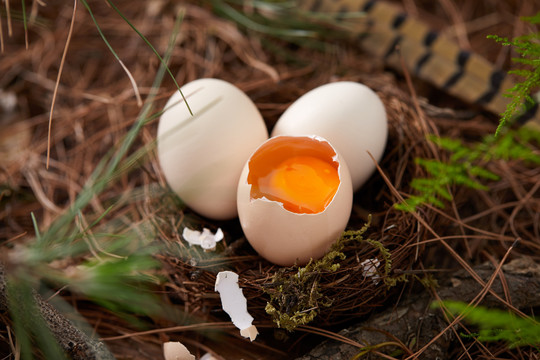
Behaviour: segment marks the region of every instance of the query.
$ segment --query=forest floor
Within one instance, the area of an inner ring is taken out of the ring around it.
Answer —
[[[421,205],[416,212],[401,211],[392,206],[415,192],[411,179],[429,176],[416,158],[450,161],[450,153],[426,139],[428,135],[451,137],[473,147],[495,133],[499,116],[451,95],[398,65],[389,63],[360,47],[358,38],[322,15],[298,22],[257,7],[258,2],[186,1],[114,1],[128,24],[108,1],[33,1],[28,4],[3,1],[0,16],[0,236],[2,269],[0,283],[0,359],[16,359],[25,354],[24,313],[41,314],[62,348],[74,358],[161,359],[163,342],[181,341],[198,357],[208,352],[225,359],[346,359],[350,358],[423,359],[540,359],[537,343],[511,347],[507,341],[478,341],[479,327],[431,307],[435,300],[457,300],[528,318],[540,309],[540,167],[520,159],[495,158],[477,162],[497,177],[483,181],[486,190],[448,184],[451,199],[442,199],[443,206]],[[275,274],[293,277],[297,268],[283,269],[260,258],[245,240],[238,220],[216,221],[201,217],[186,207],[169,191],[157,158],[155,144],[159,113],[177,87],[167,72],[158,84],[161,60],[129,24],[142,33],[164,58],[177,24],[181,25],[170,52],[169,69],[179,86],[200,78],[220,78],[237,86],[254,101],[270,131],[287,107],[309,90],[334,81],[358,81],[372,88],[383,101],[388,115],[389,138],[378,170],[355,196],[348,230],[359,231],[371,216],[371,225],[363,238],[374,240],[347,244],[339,271],[319,273],[316,282],[331,306],[318,305],[314,321],[291,332],[279,328],[265,309]],[[470,52],[478,53],[506,72],[514,65],[512,48],[498,44],[486,35],[512,38],[538,31],[537,27],[521,20],[540,11],[534,1],[403,0],[389,2]],[[241,337],[222,309],[214,285],[217,271],[235,270],[260,334],[253,343]],[[223,229],[226,237],[215,253],[207,253],[186,245],[180,234],[183,227]],[[386,270],[379,284],[361,275],[362,261],[379,256]],[[42,335],[33,330],[36,357],[51,358],[47,350],[38,349]],[[34,290],[26,299],[13,297],[18,283]],[[303,25],[313,32],[313,37],[297,37]],[[539,143],[525,144],[538,157]],[[270,34],[274,20],[284,31]],[[251,19],[268,21],[265,26],[254,26]]]

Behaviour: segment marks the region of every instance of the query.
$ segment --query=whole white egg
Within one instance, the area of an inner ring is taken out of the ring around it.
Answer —
[[[305,264],[311,259],[317,259],[323,256],[334,242],[339,239],[348,222],[351,213],[353,193],[349,171],[343,159],[327,140],[317,136],[277,136],[266,141],[254,152],[245,165],[238,184],[237,200],[239,219],[247,240],[258,253],[269,261],[282,266],[299,265]]]
[[[192,117],[178,90],[171,96],[159,121],[157,136],[157,151],[160,165],[166,180],[173,191],[192,209],[198,213],[209,218],[220,220],[233,218],[237,215],[236,194],[238,180],[245,161],[256,148],[268,138],[268,132],[263,119],[255,105],[247,95],[232,84],[218,79],[206,78],[193,81],[180,87],[193,113]]]
[[[358,190],[368,179],[376,168],[367,151],[371,153],[378,163],[381,159],[385,149],[388,132],[387,118],[385,108],[377,94],[368,87],[359,83],[347,81],[324,84],[308,92],[295,101],[282,115],[276,124],[272,132],[272,136],[283,135],[318,135],[328,140],[345,159],[351,174],[354,191]]]

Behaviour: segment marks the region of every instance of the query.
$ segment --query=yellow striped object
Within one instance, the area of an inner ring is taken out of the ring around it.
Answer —
[[[443,35],[432,30],[425,24],[401,11],[398,7],[383,1],[369,0],[297,0],[300,9],[310,12],[332,14],[337,22],[346,22],[350,37],[356,40],[364,50],[382,59],[389,65],[401,69],[401,57],[408,70],[414,75],[432,84],[465,102],[478,104],[487,110],[496,114],[502,114],[511,100],[502,94],[515,85],[507,74],[479,55],[463,50],[454,42]],[[517,120],[521,123],[540,130],[540,111],[537,103]],[[357,13],[362,12],[364,16],[354,18],[346,17],[347,13]]]

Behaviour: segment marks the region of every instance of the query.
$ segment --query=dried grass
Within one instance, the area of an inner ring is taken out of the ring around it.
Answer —
[[[491,184],[489,192],[453,188],[455,198],[444,210],[426,207],[416,214],[397,211],[391,205],[411,192],[410,179],[425,175],[414,158],[445,158],[445,154],[425,139],[429,132],[472,140],[496,129],[493,116],[480,114],[469,120],[457,119],[458,113],[426,106],[425,96],[440,105],[452,107],[457,102],[418,82],[412,89],[402,77],[386,72],[382,63],[376,62],[349,43],[334,43],[323,53],[305,48],[290,48],[299,62],[293,65],[264,47],[257,35],[240,32],[234,25],[213,15],[207,7],[194,2],[179,4],[156,0],[145,2],[117,1],[117,5],[162,54],[172,29],[177,5],[185,9],[185,19],[169,65],[179,84],[203,77],[218,77],[236,84],[255,101],[270,129],[280,115],[298,96],[319,85],[336,80],[360,81],[373,88],[386,104],[389,120],[389,142],[378,173],[356,196],[349,228],[358,230],[373,213],[369,237],[382,243],[392,254],[392,276],[419,274],[426,268],[441,270],[463,267],[473,274],[472,265],[485,261],[499,262],[517,237],[522,241],[509,256],[530,256],[540,262],[540,170],[515,161],[490,163],[490,170],[502,177]],[[301,339],[309,332],[321,332],[396,303],[409,292],[409,284],[402,284],[390,289],[363,277],[360,262],[379,256],[378,250],[364,243],[349,243],[344,250],[347,256],[338,272],[324,274],[320,282],[323,293],[335,301],[330,308],[322,308],[312,327],[302,327],[293,335],[277,330],[264,310],[269,297],[262,291],[278,268],[258,257],[244,239],[236,221],[214,223],[176,206],[162,176],[152,149],[137,170],[125,174],[92,201],[88,213],[91,218],[103,213],[113,201],[116,209],[105,219],[120,229],[150,229],[165,250],[158,255],[166,281],[160,290],[163,298],[185,314],[185,322],[199,325],[181,326],[162,319],[153,319],[155,330],[137,334],[132,325],[78,297],[69,298],[119,358],[159,358],[161,342],[179,338],[201,354],[212,349],[226,358],[231,352],[248,359],[264,353],[266,358],[281,358],[305,348]],[[33,211],[44,229],[73,202],[99,160],[121,141],[140,110],[131,83],[98,35],[88,13],[79,8],[59,87],[52,120],[50,165],[47,171],[48,116],[73,7],[51,3],[38,8],[36,22],[30,24],[27,50],[22,23],[13,23],[13,35],[2,34],[4,51],[0,58],[0,88],[16,93],[19,106],[1,119],[2,143],[14,135],[21,139],[2,151],[11,155],[0,162],[0,237],[6,247],[30,237],[33,231],[29,214]],[[512,36],[525,31],[515,14],[532,13],[530,1],[493,2],[448,0],[436,9],[431,1],[403,1],[408,12],[423,14],[428,22],[445,22],[444,30],[455,35],[462,46],[481,50],[493,61],[507,64],[507,51],[483,38],[484,32]],[[148,95],[159,61],[129,27],[102,1],[92,5],[103,31],[135,79],[142,98]],[[262,333],[262,340],[249,345],[242,341],[221,311],[220,300],[214,290],[215,272],[226,269],[237,272],[250,309]],[[223,227],[227,237],[216,253],[208,254],[187,247],[178,233],[183,225]],[[461,352],[470,358],[506,356],[508,349],[465,343]],[[152,148],[157,126],[155,120],[143,129],[136,146]],[[161,87],[155,109],[160,109],[175,87],[168,78]],[[287,338],[288,352],[274,337],[278,334]],[[512,358],[528,358],[526,353],[514,351]],[[509,308],[510,299],[501,300]],[[285,43],[269,40],[283,47]]]

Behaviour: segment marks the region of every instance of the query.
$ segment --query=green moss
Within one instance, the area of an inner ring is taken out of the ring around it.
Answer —
[[[346,244],[351,241],[363,241],[362,235],[368,230],[371,220],[371,216],[368,221],[359,231],[345,231],[340,238],[322,258],[317,260],[311,260],[303,267],[295,266],[278,270],[274,275],[271,283],[266,285],[264,289],[271,296],[265,310],[271,316],[278,327],[292,331],[298,326],[307,324],[314,320],[318,314],[321,307],[328,307],[332,305],[332,300],[323,293],[320,284],[321,277],[325,274],[332,273],[338,270],[346,256],[343,250]]]
[[[318,260],[311,260],[304,267],[297,266],[282,268],[275,273],[271,283],[265,285],[264,290],[271,297],[265,309],[279,327],[291,331],[301,325],[305,325],[314,320],[319,313],[321,308],[332,306],[333,300],[324,293],[321,283],[323,275],[336,272],[341,266],[346,257],[344,249],[349,242],[363,242],[377,249],[384,264],[382,271],[383,282],[387,287],[391,287],[402,281],[407,281],[406,275],[391,276],[392,264],[390,251],[380,241],[362,238],[364,234],[368,229],[372,220],[370,215],[367,223],[359,230],[346,230],[325,256]]]
[[[416,276],[415,278],[427,289],[435,289],[439,287],[438,281],[437,280],[433,275],[429,273],[426,273],[422,275],[424,276]]]

